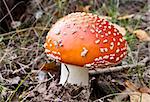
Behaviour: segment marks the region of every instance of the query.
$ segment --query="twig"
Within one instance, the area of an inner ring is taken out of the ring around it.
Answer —
[[[22,32],[33,29],[44,30],[42,29],[49,31],[50,29],[51,28],[39,27],[28,27],[30,28],[26,28],[15,31],[13,31],[6,33],[0,34],[0,38],[2,36],[6,36],[11,35],[15,33],[19,33]]]
[[[13,23],[14,21],[14,20],[9,9],[5,0],[3,0],[3,2],[5,6],[10,17],[12,21]]]
[[[6,36],[11,35],[15,33],[23,32],[29,30],[31,28],[24,28],[26,29],[21,29],[16,31],[12,31],[7,33],[0,34],[0,38],[2,36]]]
[[[98,68],[94,70],[90,70],[89,73],[91,75],[103,73],[113,72],[120,71],[124,69],[133,68],[137,66],[145,66],[145,63],[139,63],[137,64],[133,64],[121,66],[114,67],[102,69],[100,67],[98,70]]]
[[[25,82],[23,81],[27,81],[26,80],[29,76],[31,73],[28,73],[26,77],[22,80],[21,81],[17,87],[13,92],[11,95],[9,95],[6,101],[7,102],[11,102],[13,97],[14,97],[15,94],[23,83]]]
[[[25,101],[28,96],[29,98],[30,93],[34,92],[40,85],[49,81],[53,79],[55,77],[51,77],[53,78],[50,78],[46,80],[36,83],[37,85],[30,91],[29,91],[23,99],[22,102],[24,102]]]
[[[20,4],[25,2],[23,1],[18,2],[15,6],[14,4],[14,7],[10,9],[10,13],[11,12]],[[8,13],[4,16],[2,16],[4,17],[0,19],[0,23],[1,22],[10,14]]]
[[[139,95],[137,93],[133,92],[124,92],[122,93],[118,93],[110,94],[100,98],[100,99],[93,101],[96,102],[105,102],[103,100],[106,98],[113,96],[120,95]]]
[[[1,56],[0,63],[5,59],[5,58],[9,52],[11,50],[6,49],[6,51],[2,57]]]
[[[148,45],[149,57],[150,55],[150,43],[149,41]]]
[[[22,68],[17,69],[12,72],[12,74],[19,73],[17,72],[24,71],[22,72],[26,73],[25,68],[29,68],[29,66],[21,63],[17,61],[16,63]]]
[[[140,62],[136,64],[132,64],[120,66],[108,68],[102,69],[103,68],[98,68],[94,70],[89,70],[89,74],[91,75],[103,73],[114,72],[119,71],[130,68],[134,68],[138,66],[141,66],[142,67],[146,65],[146,62],[150,59],[147,57],[141,61]]]
[[[43,34],[50,23],[53,19],[53,17],[51,17],[46,24],[41,34],[43,35]]]

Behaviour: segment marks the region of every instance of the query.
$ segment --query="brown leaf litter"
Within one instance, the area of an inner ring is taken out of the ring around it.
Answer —
[[[89,91],[88,87],[81,87],[76,85],[72,85],[68,84],[64,86],[60,85],[55,81],[52,81],[48,87],[46,84],[46,83],[41,84],[33,90],[32,91],[24,92],[25,93],[21,95],[23,100],[29,100],[35,102],[48,102],[55,101],[59,102],[57,101],[73,102],[75,101],[86,102],[89,100]]]

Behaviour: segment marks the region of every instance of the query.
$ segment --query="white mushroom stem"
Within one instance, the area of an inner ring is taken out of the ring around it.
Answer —
[[[86,68],[85,68],[78,66],[66,64],[62,63],[61,66],[61,71],[60,82],[59,83],[63,85],[66,83],[74,84],[86,86],[88,85],[89,77],[88,73],[88,69]]]

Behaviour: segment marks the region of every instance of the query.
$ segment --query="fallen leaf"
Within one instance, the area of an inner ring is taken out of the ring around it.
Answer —
[[[137,85],[136,87],[135,85],[136,84],[134,84],[128,80],[126,80],[125,83],[126,87],[132,91],[137,91],[138,89]]]
[[[111,102],[123,102],[121,101],[127,98],[128,95],[130,98],[130,102],[150,102],[150,95],[148,94],[150,91],[150,89],[147,87],[142,87],[140,88],[138,87],[133,83],[128,80],[126,80],[125,83],[126,88],[123,92],[122,90],[122,93],[117,95],[118,96],[115,96]]]
[[[130,18],[134,17],[134,14],[130,14],[132,15],[127,15],[119,17],[118,16],[118,20],[130,19]]]
[[[51,63],[46,63],[39,65],[41,66],[40,69],[46,71],[57,72],[58,71],[58,67],[55,62],[49,62]]]
[[[129,94],[130,98],[130,102],[150,102],[150,95],[146,93],[134,92],[133,94]]]
[[[150,93],[150,89],[147,87],[142,87],[138,89],[140,90],[139,91],[142,93]]]
[[[143,30],[140,29],[138,30],[133,31],[133,32],[137,37],[138,38],[142,41],[150,41],[150,36]]]
[[[117,28],[122,35],[125,36],[126,34],[126,29],[125,28],[120,26],[116,24],[113,24],[115,28]]]

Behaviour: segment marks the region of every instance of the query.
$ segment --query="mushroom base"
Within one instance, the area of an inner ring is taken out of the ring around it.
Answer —
[[[61,73],[60,80],[59,84],[65,85],[63,84],[67,83],[80,85],[87,86],[89,82],[88,83],[89,79],[88,70],[89,69],[81,67],[73,65],[66,64],[62,63],[61,66]]]

